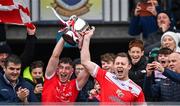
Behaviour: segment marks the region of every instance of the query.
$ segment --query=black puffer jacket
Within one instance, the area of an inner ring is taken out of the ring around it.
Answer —
[[[145,56],[142,56],[139,62],[134,65],[133,64],[129,72],[129,78],[134,81],[134,82],[140,86],[142,87],[140,88],[143,88],[144,78],[146,73],[145,72],[146,67],[147,63],[147,60]]]

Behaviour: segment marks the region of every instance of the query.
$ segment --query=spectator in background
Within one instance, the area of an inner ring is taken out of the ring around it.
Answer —
[[[156,16],[160,10],[160,6],[158,5],[158,1],[156,0],[145,0],[138,2],[134,11],[134,17],[132,17],[130,24],[128,33],[132,36],[140,35],[141,33],[143,34],[143,38],[146,39],[147,39],[150,33],[156,32],[158,28],[156,20]]]
[[[84,35],[83,43],[81,51],[81,64],[83,64],[89,73],[97,80],[100,85],[101,88],[100,93],[100,102],[108,102],[120,104],[124,104],[125,105],[134,102],[140,103],[144,102],[144,95],[141,88],[137,85],[131,80],[129,79],[128,74],[129,70],[131,67],[130,61],[127,54],[125,53],[119,53],[116,57],[114,63],[115,74],[113,74],[105,70],[101,69],[98,65],[91,61],[90,56],[89,48],[90,40],[94,32],[95,28],[92,28],[91,30],[87,32],[85,36]]]
[[[88,100],[90,102],[99,102],[100,100],[100,90],[101,88],[97,80],[95,80],[94,88],[89,91],[89,95]]]
[[[100,57],[101,65],[102,69],[114,74],[115,74],[113,67],[114,57],[115,59],[115,54],[111,53],[104,53],[106,54],[102,54]],[[100,100],[100,91],[101,89],[99,84],[97,80],[95,80],[95,83],[94,88],[89,91],[89,101],[92,102],[99,102]]]
[[[22,62],[21,66],[22,70],[24,70],[26,66],[30,66],[29,65],[32,61],[34,54],[35,46],[37,39],[35,35],[36,33],[36,27],[34,26],[33,25],[34,29],[29,29],[31,28],[27,27],[27,33],[26,42],[24,50],[20,56]],[[13,51],[12,52],[8,44],[7,45],[6,36],[5,24],[1,23],[0,24],[0,58],[1,68],[2,68],[3,67],[3,63],[4,59],[9,55],[7,54],[11,54]],[[23,71],[21,71],[21,76],[23,72]],[[4,73],[2,71],[0,72]],[[0,69],[1,71],[2,69]]]
[[[102,69],[107,70],[109,72],[114,73],[113,70],[113,64],[115,56],[113,53],[106,53],[100,56],[101,65]]]
[[[154,70],[158,70],[162,72],[164,71],[162,70],[166,70],[160,63],[155,61],[155,62],[147,64],[146,71],[147,71],[147,75],[146,75],[144,87],[145,95],[149,97],[149,96],[155,98],[153,97],[158,98],[159,101],[173,102],[177,102],[180,101],[180,93],[179,88],[180,90],[180,84],[171,80],[172,79],[165,78],[167,79],[162,79],[159,83],[153,84],[152,83],[151,75]],[[178,73],[180,73],[179,68],[180,70],[180,54],[178,53],[171,53],[168,57],[169,65],[168,67],[172,70]]]
[[[88,102],[88,98],[89,96],[88,91],[92,89],[94,85],[94,79],[91,77],[90,76],[87,82],[84,87],[83,87],[81,91],[79,91],[78,98],[77,96],[76,102]],[[74,67],[74,71],[76,78],[77,78],[79,74],[83,71],[86,71],[85,67],[80,63],[80,59],[78,58],[79,59],[75,59],[73,62]]]
[[[175,56],[180,54],[176,52],[178,54],[175,54],[173,58],[168,65],[169,69],[167,68],[161,69],[163,70],[157,70],[160,72],[165,76],[172,80],[173,81],[180,83],[180,68],[178,68],[179,64],[178,62],[172,62],[175,61],[180,58],[178,57],[180,56]]]
[[[89,77],[89,73],[85,71],[80,72],[76,79],[74,79],[70,80],[70,78],[73,73],[73,64],[71,59],[69,58],[64,58],[66,57],[59,59],[59,58],[63,49],[65,41],[63,40],[62,36],[56,45],[50,58],[46,69],[45,76],[45,80],[43,88],[42,97],[42,102],[48,103],[51,102],[75,102],[75,101],[77,98],[79,92],[83,87],[86,83]]]
[[[34,86],[34,92],[38,100],[38,102],[41,102],[41,98],[43,87],[43,82],[44,78],[43,75],[43,71],[44,63],[41,61],[35,61],[31,63],[30,67],[26,67],[28,68],[24,71],[23,76],[23,78],[29,82]]]
[[[157,16],[158,30],[155,32],[150,34],[148,38],[148,39],[145,40],[145,46],[144,44],[145,50],[145,54],[147,57],[149,53],[153,48],[157,47],[160,47],[161,43],[159,42],[161,42],[161,38],[164,33],[168,31],[175,31],[174,28],[174,27],[171,22],[171,18],[166,11],[161,11]]]
[[[171,32],[173,31],[169,31],[165,33],[164,33],[161,38],[161,47],[166,47],[170,49],[175,52],[180,52],[180,48],[178,44],[179,44],[180,34],[179,33]]]
[[[161,64],[163,68],[168,68],[168,64],[169,64],[168,60],[168,56],[173,52],[171,49],[167,48],[161,48],[158,52],[157,61]],[[166,79],[166,77],[160,72],[158,71],[160,70],[155,70],[154,73],[155,82],[157,83],[161,81],[161,79]]]
[[[0,87],[0,103],[19,103],[28,104],[30,102],[37,102],[37,99],[34,93],[33,86],[22,78],[20,77],[21,65],[21,61],[19,57],[15,55],[9,55],[7,56],[4,62],[4,74],[1,73],[0,76],[0,82],[1,86]]]
[[[129,71],[129,78],[132,80],[142,88],[143,88],[144,78],[146,73],[145,69],[146,69],[147,62],[148,62],[145,56],[144,55],[144,45],[142,40],[135,39],[131,41],[130,40],[129,46],[128,53],[131,59],[131,61],[132,65],[130,70]]]

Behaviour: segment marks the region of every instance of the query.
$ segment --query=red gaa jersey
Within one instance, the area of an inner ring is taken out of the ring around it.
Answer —
[[[68,83],[61,83],[59,80],[58,76],[56,75],[55,74],[52,78],[48,79],[46,78],[44,83],[42,95],[42,102],[74,102],[76,99],[79,91],[77,90],[76,85],[76,81],[75,79],[67,82]]]
[[[102,68],[96,68],[93,75],[99,83],[101,88],[100,97],[101,102],[121,102],[136,103],[145,102],[144,95],[141,88],[131,80],[129,79],[125,81],[119,80],[116,76],[116,75],[101,69]]]

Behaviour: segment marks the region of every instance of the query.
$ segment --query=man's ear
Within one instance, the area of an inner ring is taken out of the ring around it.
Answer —
[[[130,55],[130,50],[128,50],[128,54]]]
[[[4,67],[6,66],[3,66],[3,71],[4,71],[8,70]]]
[[[141,56],[145,55],[144,54],[144,51],[142,51]]]

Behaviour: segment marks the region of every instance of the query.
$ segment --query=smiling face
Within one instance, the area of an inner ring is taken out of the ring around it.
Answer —
[[[73,70],[72,65],[71,65],[68,63],[60,63],[58,69],[57,73],[61,82],[63,83],[67,82],[70,78],[73,72]]]
[[[176,44],[174,40],[171,36],[167,35],[163,37],[162,42],[162,47],[166,47],[174,51],[176,47]]]
[[[136,64],[138,61],[139,63],[139,61],[144,54],[144,51],[140,50],[142,49],[138,47],[132,47],[128,52],[132,62],[132,64]]]
[[[131,65],[130,65],[127,57],[122,57],[118,56],[115,58],[114,67],[115,73],[118,79],[122,80],[126,80],[130,78],[128,78],[128,73],[131,67]]]
[[[5,75],[10,82],[12,83],[16,83],[17,80],[20,75],[21,68],[21,64],[14,64],[13,62],[9,62],[5,68],[4,67]]]

